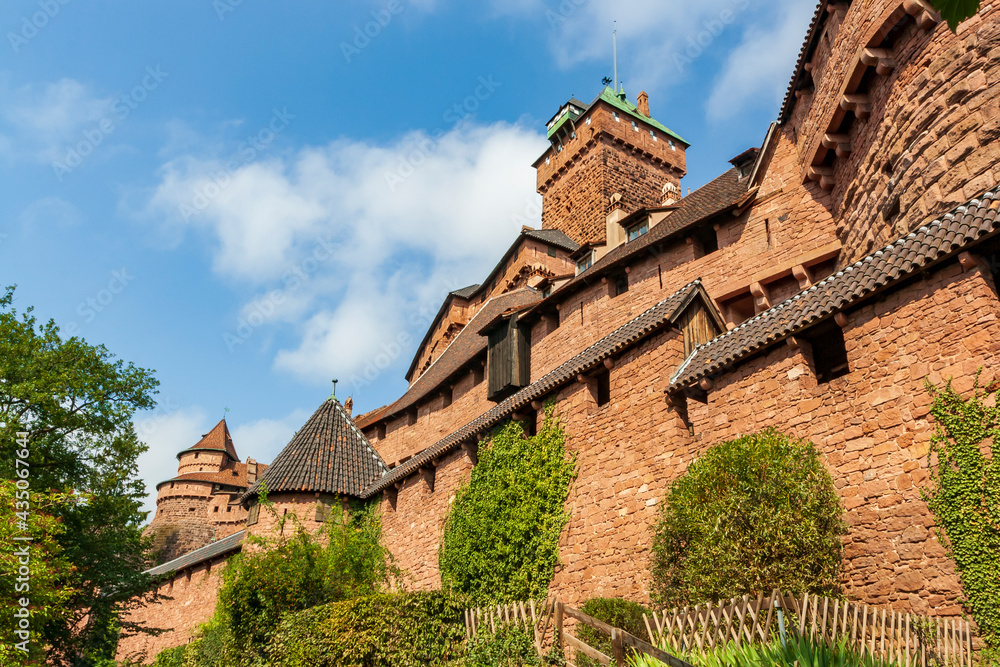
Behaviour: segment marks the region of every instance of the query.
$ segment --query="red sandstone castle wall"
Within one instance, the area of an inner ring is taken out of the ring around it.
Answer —
[[[835,161],[835,184],[829,204],[838,220],[838,232],[846,249],[841,263],[851,263],[914,229],[920,223],[971,198],[995,185],[1000,175],[1000,147],[995,140],[1000,136],[1000,56],[997,46],[1000,27],[996,6],[986,4],[979,15],[960,25],[956,36],[942,22],[926,34],[911,19],[891,46],[891,56],[898,66],[887,76],[868,75],[872,114],[865,120],[856,120],[849,131],[853,153]],[[846,14],[839,12],[829,22],[812,63],[816,92],[799,100],[789,126],[797,138],[802,160],[809,158],[838,105],[845,77],[852,71],[859,51],[900,2],[882,1],[853,4]]]
[[[155,514],[145,533],[154,535],[153,549],[158,555],[158,562],[166,562],[207,544],[216,539],[216,528],[210,522],[209,506],[211,499],[211,484],[203,482],[173,482],[160,486]]]
[[[120,661],[130,660],[148,664],[152,662],[158,653],[165,649],[183,645],[189,642],[197,627],[209,620],[215,611],[218,592],[222,582],[221,572],[226,563],[224,559],[209,563],[204,563],[182,573],[159,585],[159,592],[172,598],[129,613],[128,621],[143,622],[150,627],[168,629],[167,633],[157,636],[140,635],[120,639],[116,659]]]

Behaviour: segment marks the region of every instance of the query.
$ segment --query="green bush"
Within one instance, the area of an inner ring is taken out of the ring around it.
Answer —
[[[796,594],[804,592],[830,594],[837,592],[842,546],[840,536],[846,532],[842,509],[831,477],[812,443],[793,440],[771,429],[714,446],[691,464],[687,472],[671,484],[661,507],[653,541],[652,595],[657,602],[670,606],[725,599],[748,593],[766,592],[776,588]]]
[[[941,389],[926,385],[933,398],[930,412],[939,425],[931,441],[929,459],[932,486],[922,491],[941,528],[941,542],[946,545],[960,575],[965,605],[978,625],[980,635],[988,646],[1000,651],[1000,549],[1000,466],[996,462],[996,443],[1000,442],[1000,406],[996,405],[997,393],[979,390],[978,374],[972,396],[966,400],[952,389],[950,382]],[[993,444],[989,449],[981,445],[987,441]]]
[[[232,635],[228,624],[220,620],[217,615],[207,623],[200,627],[195,637],[184,649],[182,667],[231,667],[239,663]]]
[[[465,631],[463,615],[465,604],[440,591],[403,594],[380,594],[356,598],[286,615],[282,619],[270,648],[272,667],[334,667],[390,665],[401,667],[439,664],[461,657]]]
[[[393,572],[388,552],[380,543],[381,531],[375,505],[368,505],[346,516],[337,504],[331,507],[331,515],[321,534],[310,533],[295,522],[291,531],[279,529],[277,536],[247,540],[253,547],[231,558],[224,571],[216,615],[219,622],[229,628],[236,651],[245,664],[258,660],[283,614],[378,591],[386,588]]]
[[[566,662],[560,658],[556,650],[544,656],[539,656],[535,650],[533,636],[530,630],[519,625],[507,624],[497,629],[496,633],[480,633],[468,642],[463,667],[522,667],[552,665],[562,665]]]
[[[558,538],[568,519],[565,503],[575,472],[575,461],[567,457],[564,431],[554,414],[554,402],[545,406],[544,424],[536,436],[527,437],[520,422],[511,422],[494,433],[489,444],[480,449],[478,463],[472,471],[470,482],[458,491],[444,531],[439,558],[442,582],[445,587],[468,597],[476,604],[545,598],[558,558]]]
[[[651,610],[637,603],[620,598],[593,598],[586,601],[580,609],[586,614],[617,628],[624,630],[641,639],[648,639],[643,614],[652,614]],[[607,655],[612,655],[611,642],[610,637],[604,633],[580,623],[577,627],[577,636],[586,643]],[[577,662],[583,667],[598,664],[582,654]]]
[[[152,664],[152,667],[182,667],[184,659],[184,653],[185,647],[182,646],[164,650],[157,655],[155,660]]]

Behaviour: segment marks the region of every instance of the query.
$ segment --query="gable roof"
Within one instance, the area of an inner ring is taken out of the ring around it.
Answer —
[[[458,448],[461,444],[477,434],[500,423],[517,410],[546,395],[613,356],[645,339],[664,326],[674,322],[695,299],[701,298],[707,307],[715,309],[700,282],[696,280],[683,287],[545,375],[527,387],[523,388],[468,424],[420,452],[373,483],[365,492],[365,497],[370,497],[415,472],[432,461]]]
[[[236,451],[224,417],[206,434],[193,446],[178,453],[176,458],[180,458],[182,454],[195,451],[225,451],[233,461],[240,461]]]
[[[509,258],[527,237],[567,251],[572,252],[579,248],[578,244],[560,230],[550,229],[535,229],[524,226],[518,236],[486,277],[482,284],[473,285],[449,292],[427,330],[423,338],[417,347],[410,365],[404,377],[409,381],[413,379],[422,351],[429,341],[438,322],[446,311],[453,297],[457,297],[470,301],[482,291],[489,290],[492,278],[503,268]]]
[[[491,321],[501,314],[513,309],[520,309],[538,302],[542,296],[534,289],[526,287],[499,295],[486,302],[469,322],[452,341],[445,350],[399,399],[377,414],[361,423],[360,427],[365,428],[385,417],[390,417],[406,410],[434,391],[453,374],[486,350],[489,341],[478,333],[482,326]]]
[[[231,552],[240,550],[246,531],[242,530],[222,539],[200,548],[187,553],[177,558],[145,571],[144,573],[155,577],[182,570]]]
[[[994,189],[851,265],[802,292],[763,312],[696,349],[674,375],[670,383],[671,390],[676,391],[692,385],[701,379],[733,366],[740,360],[757,353],[865,299],[887,287],[934,265],[1000,229],[997,212],[1000,207],[999,188]]]
[[[336,398],[330,398],[323,403],[296,434],[257,481],[241,497],[241,502],[256,495],[262,484],[266,484],[268,492],[315,492],[360,496],[365,487],[389,470],[384,462],[350,418]]]
[[[736,168],[732,168],[672,205],[673,210],[668,216],[642,236],[614,248],[587,269],[563,285],[542,302],[530,310],[533,314],[546,306],[559,301],[570,294],[589,285],[593,280],[614,268],[627,262],[652,245],[670,238],[716,215],[740,204],[748,198],[748,178],[740,179]],[[641,213],[636,211],[625,220],[633,219]],[[662,210],[668,207],[656,207],[648,210]]]
[[[584,112],[585,113],[599,101],[603,101],[632,116],[662,131],[688,146],[691,144],[668,128],[652,118],[641,113],[636,105],[624,98],[624,93],[616,94],[613,88],[607,85]]]

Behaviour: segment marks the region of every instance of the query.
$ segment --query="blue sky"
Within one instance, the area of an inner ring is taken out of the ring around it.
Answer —
[[[570,95],[590,102],[612,71],[612,29],[617,24],[619,76],[630,98],[646,89],[653,116],[692,143],[683,187],[697,188],[727,168],[726,160],[760,141],[776,115],[813,8],[810,2],[746,0],[667,1],[519,0],[467,3],[445,0],[251,2],[240,0],[175,0],[169,3],[137,3],[120,0],[9,0],[0,6],[0,193],[0,279],[18,285],[17,304],[94,343],[105,343],[117,356],[154,370],[161,383],[160,407],[137,422],[151,449],[140,462],[148,488],[176,473],[175,452],[192,444],[230,409],[228,418],[239,453],[268,463],[330,391],[330,378],[339,378],[338,396],[354,395],[357,414],[391,401],[405,390],[404,371],[446,292],[480,281],[525,224],[540,226],[540,204],[530,163],[544,150],[544,123]]]

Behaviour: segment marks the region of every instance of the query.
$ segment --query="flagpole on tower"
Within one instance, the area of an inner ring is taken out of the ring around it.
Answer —
[[[613,31],[613,58],[614,79],[613,81],[614,91],[617,95],[618,91],[617,59],[617,54],[616,21],[614,21],[615,27]]]

